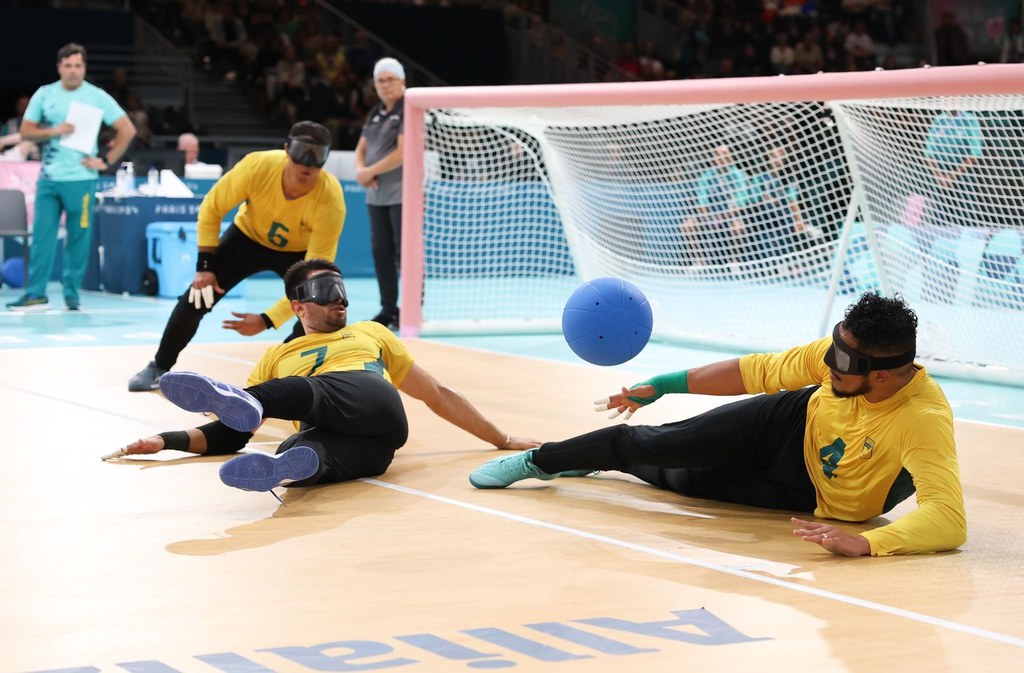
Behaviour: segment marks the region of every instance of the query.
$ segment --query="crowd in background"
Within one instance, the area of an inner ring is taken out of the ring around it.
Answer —
[[[193,57],[199,68],[235,85],[251,97],[255,109],[266,115],[269,122],[288,127],[300,119],[313,119],[324,123],[332,132],[336,147],[350,150],[354,147],[367,112],[377,101],[372,82],[372,65],[380,55],[372,46],[365,33],[356,31],[346,44],[339,34],[326,26],[320,9],[303,3],[285,3],[274,0],[164,0],[147,4],[148,18],[162,29],[175,44]]]
[[[617,41],[605,35],[590,34],[588,47],[609,65],[597,74],[607,80],[639,79],[650,80],[789,74],[922,66],[925,38],[914,30],[924,23],[912,13],[919,3],[901,0],[674,0],[659,5],[675,25],[661,34],[671,38]],[[330,28],[321,9],[312,3],[274,0],[152,0],[137,3],[137,11],[191,57],[198,67],[244,91],[269,123],[283,128],[303,118],[321,121],[332,131],[336,148],[354,149],[367,112],[377,101],[370,70],[376,59],[384,55],[363,31],[354,31],[347,40]],[[145,148],[153,135],[171,135],[198,130],[181,109],[150,106],[132,89],[128,70],[120,68],[109,81],[98,81],[127,112],[140,133],[135,144]],[[972,62],[968,35],[950,11],[934,17],[934,65],[954,65]],[[1004,63],[1024,60],[1024,38],[1019,19],[1008,20],[1000,40],[999,54]],[[549,0],[516,0],[507,4],[473,1],[467,3],[529,13],[540,27],[550,18]],[[557,58],[564,52],[563,33],[555,40],[549,31],[539,47]],[[911,45],[911,49],[897,50],[898,44]]]

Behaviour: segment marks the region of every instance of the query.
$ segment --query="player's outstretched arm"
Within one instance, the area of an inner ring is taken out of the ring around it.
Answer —
[[[539,446],[540,442],[530,439],[512,436],[505,433],[480,413],[461,393],[437,380],[417,364],[413,364],[409,372],[398,388],[403,392],[422,401],[438,416],[499,449],[523,450]]]
[[[665,394],[674,393],[687,393],[713,395],[739,395],[747,392],[744,385],[738,359],[732,359],[703,366],[692,369],[658,375],[634,385],[606,398],[595,401],[595,411],[611,410],[610,419],[623,414],[623,420],[628,419],[636,410],[657,400]]]

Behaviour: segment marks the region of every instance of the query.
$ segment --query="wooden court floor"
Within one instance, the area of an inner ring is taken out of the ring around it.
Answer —
[[[435,417],[420,403],[407,399],[412,438],[380,479],[282,492],[287,508],[269,496],[225,488],[216,477],[223,458],[197,458],[170,451],[151,458],[102,463],[99,456],[140,436],[197,425],[204,419],[175,408],[156,393],[128,394],[126,380],[151,357],[151,345],[109,348],[54,348],[0,351],[0,454],[6,478],[0,491],[0,671],[245,673],[372,670],[665,671],[1015,671],[1024,670],[1024,496],[1019,482],[1024,465],[1021,431],[960,422],[957,433],[970,527],[969,542],[958,552],[918,557],[840,559],[793,537],[787,514],[686,499],[613,474],[548,482],[528,481],[502,491],[477,491],[468,484],[467,473],[498,453]],[[609,370],[472,351],[412,340],[409,347],[423,367],[459,389],[507,432],[553,440],[612,423],[592,410],[592,400],[633,382]],[[241,383],[266,344],[190,345],[178,366]],[[662,422],[698,412],[724,400],[675,395],[639,412],[631,422]],[[290,429],[276,420],[263,426],[250,450],[271,451]]]

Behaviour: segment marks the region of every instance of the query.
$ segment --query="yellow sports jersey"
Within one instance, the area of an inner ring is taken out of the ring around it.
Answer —
[[[289,159],[283,149],[249,153],[215,184],[201,204],[198,219],[198,246],[215,247],[218,243],[221,221],[232,208],[241,204],[234,220],[235,226],[251,239],[269,249],[291,252],[306,252],[305,259],[320,258],[334,261],[346,213],[343,191],[337,179],[325,171],[321,171],[318,183],[311,192],[297,199],[287,199],[283,193],[282,176]],[[289,300],[284,297],[265,312],[276,327],[293,317]]]
[[[816,491],[816,516],[847,521],[863,521],[882,514],[887,495],[902,468],[913,476],[918,508],[890,524],[862,533],[870,544],[872,555],[905,554],[954,549],[966,540],[966,518],[953,431],[953,414],[943,392],[922,367],[910,383],[889,399],[874,404],[862,397],[838,398],[832,392],[829,369],[822,360],[832,341],[831,336],[781,353],[747,355],[739,360],[745,388],[750,393],[796,390],[815,383],[822,386],[809,398],[804,443],[805,464]]]
[[[413,359],[402,342],[390,330],[376,322],[366,321],[355,323],[335,332],[308,335],[268,348],[250,375],[246,385],[251,386],[272,379],[293,376],[316,376],[324,373],[361,370],[378,371],[397,388],[401,385],[412,366]]]

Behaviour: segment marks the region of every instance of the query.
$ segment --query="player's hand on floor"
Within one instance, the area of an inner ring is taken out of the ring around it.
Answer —
[[[265,322],[260,314],[246,313],[241,313],[232,311],[232,315],[237,319],[233,320],[227,319],[222,322],[222,328],[233,330],[245,336],[252,336],[258,334],[267,329]]]
[[[852,557],[870,555],[870,545],[865,537],[845,533],[833,525],[825,523],[805,521],[794,517],[790,520],[797,528],[792,531],[794,535],[800,537],[805,541],[817,544],[833,554]]]
[[[128,455],[152,454],[161,451],[165,445],[163,438],[158,435],[139,439],[117,450],[102,456],[102,460],[106,461]]]
[[[653,386],[646,384],[640,384],[631,388],[622,387],[621,392],[604,399],[595,400],[595,411],[612,411],[608,418],[615,418],[622,415],[624,420],[628,420],[636,410],[655,400],[655,390]],[[644,401],[651,397],[650,401]]]
[[[521,451],[540,446],[541,442],[531,439],[513,436],[509,436],[507,441],[502,446],[498,447],[501,450],[517,450]]]

